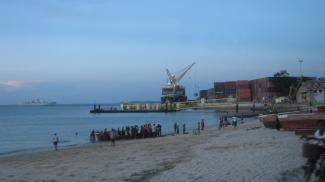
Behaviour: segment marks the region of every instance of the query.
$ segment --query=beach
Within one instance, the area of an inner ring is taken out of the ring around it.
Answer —
[[[57,151],[51,151],[5,157],[0,157],[0,181],[93,181],[127,181],[131,182],[142,181],[197,181],[201,182],[212,181],[230,181],[234,182],[255,181],[303,181],[301,166],[305,163],[301,153],[302,141],[291,132],[279,131],[266,129],[256,118],[245,119],[244,124],[239,124],[237,128],[229,126],[220,130],[216,127],[208,128],[198,135],[193,135],[191,130],[189,134],[146,139],[117,141],[115,147],[108,142],[89,144]]]

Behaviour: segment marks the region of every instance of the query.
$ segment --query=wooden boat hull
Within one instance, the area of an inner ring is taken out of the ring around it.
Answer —
[[[314,135],[315,131],[316,133],[316,128],[297,128],[295,131],[295,135],[302,136],[310,136]]]
[[[276,120],[277,114],[268,114],[266,115],[262,115],[258,117],[259,119],[263,124],[266,128],[268,128],[275,129],[276,127]]]
[[[318,112],[323,113],[325,113],[325,105],[323,106],[318,106]]]
[[[323,113],[300,113],[298,114],[287,114],[279,115],[278,117],[282,128],[287,131],[295,131],[295,130],[300,128],[307,129],[316,129],[319,122],[319,120],[324,120],[325,118],[325,114]]]

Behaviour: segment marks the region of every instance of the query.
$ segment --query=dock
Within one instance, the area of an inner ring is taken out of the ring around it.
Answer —
[[[94,104],[93,109],[90,110],[90,113],[96,114],[97,113],[162,113],[173,112],[177,112],[181,110],[179,104],[175,103],[168,103],[164,104],[158,103],[125,103],[121,104],[120,108],[102,108],[101,105]]]
[[[121,104],[119,108],[101,108],[101,106],[95,104],[92,110],[90,110],[90,113],[159,113],[176,112],[189,109],[202,110],[214,110],[220,112],[226,112],[238,114],[245,113],[252,113],[252,115],[256,115],[256,113],[263,113],[267,112],[271,110],[276,110],[279,112],[286,112],[299,110],[303,110],[310,107],[305,104],[281,104],[267,105],[263,103],[247,102],[226,101],[222,102],[206,103],[202,103],[195,101],[187,101],[189,102],[165,103],[125,103]]]

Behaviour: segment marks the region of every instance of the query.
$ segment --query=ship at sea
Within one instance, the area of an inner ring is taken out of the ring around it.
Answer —
[[[187,97],[185,91],[185,87],[181,85],[179,85],[179,83],[190,69],[194,66],[195,62],[193,63],[182,70],[180,75],[172,75],[168,68],[166,70],[168,78],[168,81],[166,86],[162,88],[162,92],[161,103],[168,103],[181,102],[185,102],[187,101]]]
[[[25,102],[21,105],[32,106],[49,106],[56,105],[56,102],[52,102],[44,101],[40,99],[36,99],[34,100]]]

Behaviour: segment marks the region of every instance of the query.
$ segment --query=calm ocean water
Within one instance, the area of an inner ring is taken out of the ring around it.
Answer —
[[[185,123],[188,129],[195,128],[199,119],[205,119],[206,126],[216,125],[219,117],[218,113],[214,111],[206,111],[190,110],[174,113],[125,113],[103,114],[90,114],[91,105],[57,105],[55,106],[0,106],[0,155],[16,154],[42,150],[51,150],[52,145],[51,141],[54,133],[58,133],[61,142],[58,146],[71,146],[81,144],[89,143],[89,134],[92,129],[99,130],[122,127],[128,125],[141,125],[149,122],[152,123],[161,124],[163,134],[167,134],[172,133],[174,121],[180,124]]]

